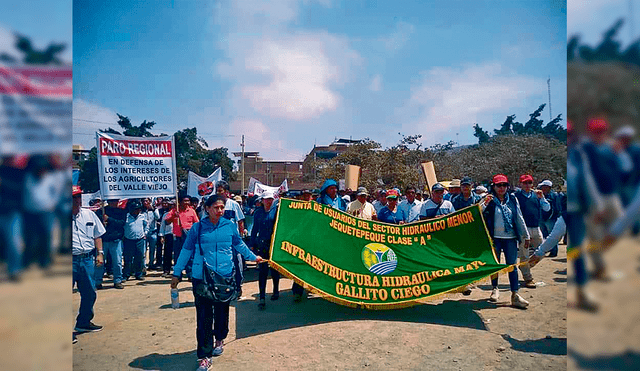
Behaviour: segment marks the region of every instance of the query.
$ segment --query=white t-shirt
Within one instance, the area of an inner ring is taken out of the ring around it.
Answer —
[[[81,208],[78,214],[73,216],[72,221],[72,254],[77,255],[91,252],[95,247],[94,239],[103,235],[106,231],[99,217],[93,212],[89,210]]]
[[[374,207],[371,203],[365,201],[364,206],[358,199],[348,204],[347,211],[348,213],[362,219],[372,220],[372,217],[377,215],[376,211]]]

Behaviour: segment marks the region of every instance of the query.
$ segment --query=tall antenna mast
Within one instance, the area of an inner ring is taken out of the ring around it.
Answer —
[[[633,17],[633,10],[632,6],[633,0],[629,0],[628,4],[629,10],[628,20],[629,26],[630,38],[629,43],[632,43],[634,40],[634,31],[633,26],[634,22]]]
[[[550,87],[550,75],[547,81],[548,87],[549,106],[549,110],[550,120],[552,120],[551,102]]]

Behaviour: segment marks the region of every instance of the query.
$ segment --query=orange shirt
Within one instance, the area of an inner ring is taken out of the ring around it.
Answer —
[[[186,210],[181,210],[180,213],[177,213],[177,209],[173,209],[169,211],[166,218],[173,222],[173,232],[174,236],[181,237],[182,235],[182,229],[186,230],[190,230],[193,224],[199,221],[197,214],[194,209],[189,206]],[[180,222],[178,224],[178,217]]]

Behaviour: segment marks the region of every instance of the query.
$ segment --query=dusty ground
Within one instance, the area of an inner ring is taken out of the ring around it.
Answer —
[[[251,267],[246,274],[244,289],[246,298],[231,305],[230,330],[223,355],[214,359],[214,369],[288,370],[293,369],[350,370],[357,369],[380,370],[400,369],[459,370],[565,370],[567,366],[566,305],[566,267],[565,250],[562,244],[559,257],[545,260],[534,268],[534,278],[545,283],[535,289],[521,289],[521,294],[532,304],[526,311],[508,307],[508,281],[506,275],[501,277],[501,301],[496,304],[488,302],[490,284],[481,284],[469,297],[458,294],[432,304],[391,311],[368,311],[346,308],[312,296],[298,305],[292,302],[291,280],[281,280],[281,298],[274,302],[267,300],[267,309],[261,312],[257,308],[257,272]],[[104,331],[78,335],[79,342],[73,346],[73,370],[192,370],[196,369],[195,313],[190,283],[180,283],[181,309],[173,310],[170,305],[169,280],[152,271],[145,281],[128,281],[124,290],[116,290],[105,281],[107,288],[98,292],[94,322],[104,326]],[[74,312],[79,307],[79,293],[73,293]]]
[[[72,315],[71,311],[72,305],[70,288],[72,277],[71,255],[56,256],[54,266],[46,273],[35,267],[30,268],[24,272],[21,283],[9,283],[6,279],[6,271],[3,266],[0,275],[0,360],[0,370],[37,370],[60,371],[72,369],[72,346],[71,341]]]
[[[598,313],[591,313],[577,310],[572,307],[576,297],[573,284],[570,284],[568,292],[568,332],[569,336],[568,349],[569,357],[568,370],[640,370],[640,244],[640,239],[625,238],[614,246],[605,256],[611,278],[608,282],[592,281],[588,284],[588,289],[600,303],[601,307]],[[573,268],[570,263],[569,267],[570,277]]]

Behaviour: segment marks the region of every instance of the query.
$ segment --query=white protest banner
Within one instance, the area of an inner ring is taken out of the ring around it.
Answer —
[[[248,193],[255,193],[255,187],[256,183],[261,183],[255,178],[251,177],[249,181],[248,187],[247,190]]]
[[[154,137],[133,137],[101,133],[97,133],[99,181],[103,197],[108,198],[170,197],[176,195],[177,182],[175,158],[174,136]]]
[[[45,67],[0,65],[0,154],[35,153],[68,152],[72,137],[72,66]]]
[[[281,193],[288,192],[288,186],[286,178],[279,187],[273,187],[265,185],[257,181],[256,180],[255,186],[255,190],[254,194],[257,196],[261,196],[264,192],[268,190],[273,192],[275,194],[275,198],[278,198]]]
[[[218,168],[210,175],[206,178],[202,177],[193,172],[189,171],[188,175],[187,190],[187,195],[194,197],[202,198],[203,196],[207,196],[211,194],[215,194],[215,189],[218,182],[222,180],[222,173],[221,168]]]
[[[101,194],[102,193],[98,190],[97,192],[93,193],[86,193],[81,195],[82,201],[82,207],[91,207],[90,203],[92,200],[99,199],[103,200]]]

